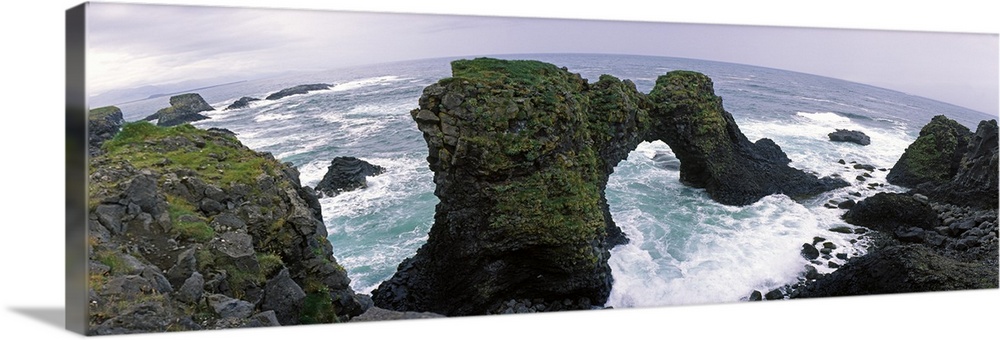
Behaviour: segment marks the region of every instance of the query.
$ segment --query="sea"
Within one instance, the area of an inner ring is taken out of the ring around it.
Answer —
[[[888,170],[934,115],[945,115],[975,130],[980,120],[997,118],[984,113],[896,91],[831,78],[776,69],[701,60],[646,56],[577,54],[492,55],[504,59],[529,59],[550,62],[595,82],[602,73],[633,81],[641,92],[649,93],[657,77],[673,70],[695,70],[711,77],[724,106],[750,141],[768,137],[776,142],[792,161],[791,166],[821,176],[839,176],[852,184],[801,202],[782,195],[770,195],[749,206],[728,206],[713,202],[703,190],[681,185],[676,160],[668,146],[661,141],[643,142],[620,163],[610,177],[606,193],[613,218],[631,242],[612,248],[610,262],[614,283],[607,305],[617,308],[743,302],[754,290],[765,292],[798,282],[808,264],[821,273],[832,272],[848,258],[865,254],[870,241],[863,235],[836,233],[829,229],[847,225],[839,218],[847,210],[829,207],[847,199],[859,200],[879,192],[898,192],[906,189],[885,183],[887,171],[877,170],[860,182],[866,171],[852,167],[854,162]],[[368,178],[368,188],[320,199],[335,258],[348,272],[353,290],[367,294],[394,273],[398,264],[426,242],[438,200],[426,158],[428,149],[409,112],[416,107],[423,88],[450,75],[450,61],[472,56],[397,62],[245,81],[196,91],[217,110],[202,113],[211,118],[192,124],[201,128],[217,127],[231,130],[247,146],[293,164],[300,172],[303,185],[316,186],[335,156],[354,156],[388,169],[384,174]],[[278,99],[253,102],[249,108],[225,111],[225,107],[243,96],[261,98],[287,87],[313,83],[332,83],[332,89]],[[128,121],[135,121],[169,105],[167,96],[118,105]],[[813,243],[817,236],[835,245],[830,258],[812,264],[799,254],[804,243]],[[827,134],[838,129],[860,130],[872,138],[870,146],[830,141]]]

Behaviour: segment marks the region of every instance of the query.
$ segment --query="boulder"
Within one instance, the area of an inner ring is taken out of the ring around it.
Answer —
[[[836,142],[849,142],[861,145],[863,146],[868,145],[871,143],[869,136],[860,131],[849,130],[843,129],[836,129],[836,131],[828,134],[829,140]]]
[[[279,273],[269,280],[265,286],[264,298],[261,305],[262,309],[274,311],[275,316],[280,324],[285,325],[290,325],[299,323],[298,318],[301,312],[306,295],[299,285],[292,280],[287,269],[282,269]]]
[[[363,160],[353,157],[337,157],[332,160],[327,172],[322,179],[316,186],[316,190],[321,192],[327,196],[334,196],[346,191],[367,188],[367,176],[375,176],[384,173],[385,169],[380,166],[371,164]]]
[[[915,227],[926,230],[932,230],[939,225],[938,214],[926,203],[905,194],[887,193],[878,193],[859,202],[842,216],[845,221],[852,224],[890,233],[894,232],[897,227]]]
[[[314,91],[325,90],[329,89],[333,85],[327,84],[307,84],[303,85],[300,85],[280,90],[280,91],[268,95],[265,99],[270,100],[275,100],[289,96],[299,94],[303,94]]]
[[[176,296],[177,300],[190,304],[195,304],[199,302],[204,292],[204,288],[205,282],[203,277],[199,272],[194,272],[189,278],[185,280],[178,291]]]
[[[233,298],[220,294],[212,294],[207,297],[208,304],[216,314],[221,318],[247,318],[254,314],[254,305],[249,302]]]

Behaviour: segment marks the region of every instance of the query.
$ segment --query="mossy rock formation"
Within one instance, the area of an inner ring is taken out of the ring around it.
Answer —
[[[1000,184],[997,177],[1000,170],[998,163],[998,128],[996,120],[985,120],[980,122],[975,133],[956,122],[944,116],[937,116],[921,129],[920,136],[909,146],[888,175],[887,179],[890,183],[911,188],[915,192],[925,195],[934,201],[983,209],[996,209],[1000,200]]]
[[[926,183],[941,184],[950,180],[954,177],[958,170],[960,162],[968,147],[969,140],[972,134],[968,128],[940,114],[934,118],[922,128],[917,139],[908,147],[887,176],[887,181],[896,185],[911,187]]]
[[[158,127],[146,122],[126,123],[120,133],[102,145],[103,153],[91,161],[89,181],[89,242],[90,334],[110,334],[336,322],[361,314],[361,304],[349,285],[349,278],[333,256],[318,201],[312,189],[300,185],[297,171],[267,154],[255,152],[242,145],[233,135],[223,132],[200,130],[187,124],[171,127]]]
[[[687,184],[706,188],[715,200],[728,204],[749,204],[768,194],[787,193],[797,197],[837,186],[786,166],[789,160],[770,139],[751,144],[739,131],[730,114],[724,111],[708,77],[694,72],[673,72],[661,77],[650,96],[638,92],[632,82],[605,75],[592,84],[563,68],[536,61],[510,61],[481,58],[452,62],[453,76],[426,87],[419,101],[420,107],[410,112],[428,144],[430,169],[434,172],[435,193],[441,201],[436,207],[435,221],[426,244],[399,265],[397,273],[371,293],[376,306],[393,310],[426,311],[449,315],[486,314],[500,309],[506,301],[528,299],[551,310],[591,308],[605,304],[612,285],[609,248],[628,241],[612,220],[603,192],[614,167],[643,140],[665,140],[681,160],[682,177]]]
[[[198,93],[188,93],[170,97],[169,101],[171,106],[159,110],[155,113],[143,119],[149,121],[156,119],[158,126],[173,126],[200,120],[208,119],[208,117],[198,113],[201,112],[214,110]]]

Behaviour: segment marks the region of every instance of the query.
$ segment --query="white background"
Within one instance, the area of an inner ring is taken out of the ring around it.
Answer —
[[[560,338],[705,338],[718,336],[764,338],[815,337],[829,339],[915,336],[919,338],[994,337],[1000,308],[1000,289],[982,291],[910,294],[872,297],[835,298],[774,302],[562,313],[524,316],[454,318],[446,320],[385,322],[361,324],[308,326],[136,336],[127,338],[172,339],[206,339],[228,336],[246,339],[286,337],[343,338],[357,339],[398,337],[433,338],[538,338],[546,335]],[[60,0],[43,2],[23,1],[8,3],[2,14],[2,71],[0,78],[3,173],[0,227],[2,244],[0,327],[6,338],[67,338],[76,336],[62,329],[62,320],[41,320],[34,315],[58,315],[64,304],[64,83],[64,11],[80,3]],[[207,4],[211,5],[489,15],[797,26],[1000,33],[1000,23],[988,1],[940,1],[917,5],[910,1],[836,1],[820,7],[809,1],[785,1],[689,0],[676,5],[663,1],[613,0],[592,4],[580,1],[502,0],[484,4],[473,1],[389,1],[375,0],[322,4],[297,0],[237,1],[215,0],[207,1],[156,1],[165,4]]]

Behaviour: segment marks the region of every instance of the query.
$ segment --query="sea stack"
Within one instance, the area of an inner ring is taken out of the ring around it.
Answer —
[[[173,126],[200,120],[207,119],[209,117],[199,114],[199,112],[210,111],[214,110],[198,93],[189,93],[170,97],[170,107],[164,108],[149,116],[143,119],[147,121],[157,119],[157,126]]]
[[[661,77],[651,95],[639,93],[632,82],[605,75],[592,84],[563,68],[536,61],[514,61],[480,58],[452,62],[453,75],[425,88],[417,109],[410,112],[428,145],[428,163],[434,174],[435,194],[440,199],[427,243],[399,265],[396,274],[371,293],[376,306],[399,311],[426,311],[448,315],[466,315],[529,311],[588,309],[605,305],[613,280],[608,262],[610,248],[628,240],[612,220],[603,192],[611,172],[642,140],[664,140],[680,158],[683,181],[687,184],[708,189],[714,200],[727,204],[749,204],[768,194],[785,193],[797,198],[846,184],[842,181],[822,180],[787,166],[789,160],[776,144],[767,139],[752,143],[742,135],[714,92],[709,77],[693,72],[673,72]]]

